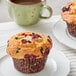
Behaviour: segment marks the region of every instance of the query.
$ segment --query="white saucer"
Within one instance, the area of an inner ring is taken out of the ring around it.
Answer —
[[[64,44],[65,45],[73,49],[76,49],[76,38],[71,36],[67,31],[67,26],[65,22],[61,19],[55,24],[55,25],[53,29],[53,33],[57,40]]]
[[[14,67],[12,61],[12,59],[8,56],[7,55],[1,59],[0,60],[0,76],[47,76],[47,75],[52,76],[67,76],[70,70],[70,65],[69,61],[62,52],[55,50],[57,51],[53,50],[55,51],[51,51],[49,56],[48,59],[48,60],[44,69],[44,70],[38,73],[34,74],[29,74],[31,75],[27,74],[24,74],[17,71]],[[51,75],[51,71],[50,73],[51,70],[51,66],[52,67],[50,63],[50,59],[52,58],[56,61],[57,67],[57,71],[52,75]]]

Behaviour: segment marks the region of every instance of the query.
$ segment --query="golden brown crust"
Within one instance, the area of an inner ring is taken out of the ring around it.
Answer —
[[[42,47],[44,53],[45,51],[45,49],[48,48],[50,50],[52,47],[52,41],[49,37],[43,36],[45,35],[30,32],[22,32],[13,36],[9,39],[7,49],[6,50],[8,54],[14,58],[21,59],[23,59],[25,55],[26,54],[30,54],[31,55],[32,54],[36,56],[37,56],[37,58],[43,57],[43,56],[40,50]]]
[[[65,7],[70,9],[67,11],[62,12],[61,15],[64,21],[66,21],[68,23],[76,24],[76,0],[71,2],[70,2],[66,5],[67,6]]]

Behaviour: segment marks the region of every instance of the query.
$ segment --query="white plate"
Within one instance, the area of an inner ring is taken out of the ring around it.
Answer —
[[[29,74],[31,75],[27,74],[24,74],[17,71],[14,67],[12,61],[12,59],[8,56],[7,55],[1,59],[0,60],[0,76],[48,76],[46,75],[50,76],[67,76],[70,70],[70,65],[69,61],[62,52],[55,50],[57,51],[53,50],[55,51],[51,51],[50,56],[49,54],[48,60],[44,69],[44,70],[38,73],[34,74]],[[50,63],[50,59],[52,58],[56,61],[57,67],[57,71],[52,75],[51,74],[51,67],[52,67]]]
[[[67,31],[67,26],[65,22],[61,19],[55,24],[55,25],[53,29],[53,33],[57,40],[64,44],[65,45],[73,49],[76,49],[76,38],[72,37]]]

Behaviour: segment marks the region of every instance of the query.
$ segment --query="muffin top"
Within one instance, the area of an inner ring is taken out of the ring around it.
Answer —
[[[9,55],[14,58],[21,59],[33,57],[40,58],[48,55],[50,51],[50,50],[52,47],[52,39],[51,41],[50,37],[44,36],[44,35],[31,32],[22,32],[20,33],[19,33],[11,37],[8,41],[7,49],[6,50]]]
[[[66,21],[68,23],[76,24],[76,1],[71,1],[73,2],[69,2],[65,7],[63,7],[61,15],[64,21]]]

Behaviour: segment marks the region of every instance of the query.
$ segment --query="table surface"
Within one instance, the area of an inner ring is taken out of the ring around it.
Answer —
[[[71,70],[68,76],[76,76],[76,50],[74,50],[62,44],[57,40],[56,39],[53,35],[52,33],[52,29],[54,25],[55,25],[58,20],[59,22],[60,17],[61,19],[60,15],[57,16],[52,16],[52,18],[46,20],[42,20],[37,24],[32,26],[28,26],[24,27],[28,30],[27,31],[31,30],[29,31],[33,30],[37,32],[38,32],[42,33],[46,35],[50,35],[52,39],[53,43],[53,48],[51,49],[61,50],[66,56],[70,61],[71,65],[70,63],[71,67],[70,66]],[[0,23],[0,49],[3,47],[1,46],[4,46],[6,42],[7,41],[9,36],[6,35],[10,35],[11,36],[9,33],[10,31],[11,35],[13,31],[14,33],[13,34],[16,32],[16,33],[20,31],[18,30],[22,28],[23,27],[19,27],[15,22],[7,22],[3,23]],[[45,22],[43,23],[47,25],[46,26],[41,23]],[[2,42],[3,40],[3,43],[1,43]],[[14,31],[15,29],[16,31]],[[5,37],[6,36],[8,37]]]

